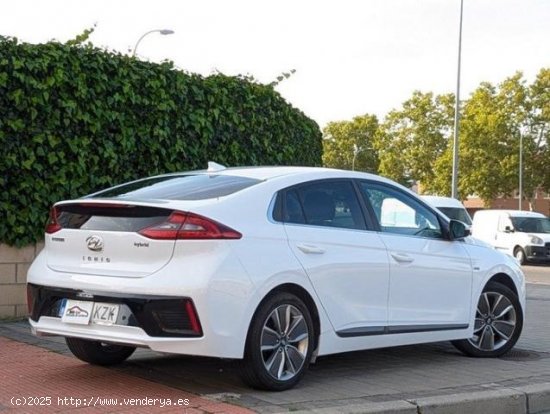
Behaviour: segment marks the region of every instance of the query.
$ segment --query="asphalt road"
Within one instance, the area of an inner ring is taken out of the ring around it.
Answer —
[[[550,284],[550,265],[531,265],[527,266],[523,266],[523,270],[526,277],[526,282],[536,284]]]

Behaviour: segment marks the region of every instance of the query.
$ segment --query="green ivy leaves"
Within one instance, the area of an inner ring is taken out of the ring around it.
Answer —
[[[231,77],[220,74],[205,77],[176,70],[171,63],[153,64],[122,55],[104,51],[88,45],[50,43],[38,45],[19,43],[16,39],[0,37],[0,243],[21,246],[35,242],[43,237],[43,227],[51,204],[60,200],[80,197],[106,187],[153,174],[204,168],[208,159],[229,165],[321,165],[321,135],[318,125],[284,100],[271,86],[255,83],[240,77]]]

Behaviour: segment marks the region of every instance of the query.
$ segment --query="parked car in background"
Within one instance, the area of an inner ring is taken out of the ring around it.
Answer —
[[[62,201],[53,206],[46,229],[45,246],[28,271],[28,298],[31,328],[37,334],[63,335],[73,355],[92,364],[111,365],[126,360],[138,346],[171,353],[239,359],[245,381],[254,387],[282,391],[296,385],[316,356],[366,349],[448,340],[469,356],[500,357],[514,346],[522,330],[525,301],[525,278],[517,261],[471,238],[463,222],[448,219],[408,189],[388,179],[365,173],[318,168],[292,167],[230,168],[212,164],[208,170],[163,175],[127,183],[75,200]]]
[[[534,212],[513,210],[480,210],[475,213],[472,228],[472,235],[477,238],[488,243],[498,250],[514,256],[522,264],[531,261],[550,263],[550,219],[542,214]]]
[[[425,201],[431,205],[436,208],[444,214],[451,219],[457,220],[461,221],[469,226],[473,225],[472,224],[472,220],[468,212],[462,203],[458,200],[454,198],[438,196],[422,195],[421,198]]]

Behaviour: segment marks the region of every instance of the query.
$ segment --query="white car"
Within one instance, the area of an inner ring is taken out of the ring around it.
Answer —
[[[449,220],[405,188],[385,178],[363,173],[319,168],[291,167],[226,168],[212,163],[210,170],[157,176],[117,186],[80,199],[55,203],[46,230],[45,247],[28,272],[28,301],[33,332],[64,336],[72,354],[89,363],[106,365],[122,362],[139,346],[162,352],[240,359],[245,382],[259,389],[282,390],[295,386],[316,356],[391,346],[450,340],[467,355],[486,357],[502,355],[514,346],[522,330],[525,300],[524,276],[516,261],[469,238],[463,222]]]
[[[512,210],[480,210],[475,214],[472,228],[473,236],[491,245],[495,248],[507,254],[512,255],[522,264],[530,261],[544,263],[550,263],[550,218],[536,212]]]
[[[437,196],[427,195],[422,195],[421,198],[429,204],[436,208],[448,217],[448,218],[461,221],[470,227],[472,224],[472,220],[468,212],[462,203],[458,200],[454,198],[450,197]]]

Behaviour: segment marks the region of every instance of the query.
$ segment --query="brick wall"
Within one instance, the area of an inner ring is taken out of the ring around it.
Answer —
[[[518,210],[519,198],[499,198],[491,200],[488,205],[484,205],[482,199],[472,197],[464,201],[464,205],[470,213],[474,212],[480,209],[488,208],[493,209],[503,209]],[[532,207],[533,211],[541,213],[547,216],[550,216],[550,199],[546,198],[538,197],[532,200]],[[526,211],[531,210],[527,200],[522,200],[522,209]]]
[[[4,244],[0,244],[0,317],[8,317],[27,316],[26,295],[26,280],[28,268],[33,260],[43,247],[43,243],[37,243],[39,244],[20,248],[11,247]]]

